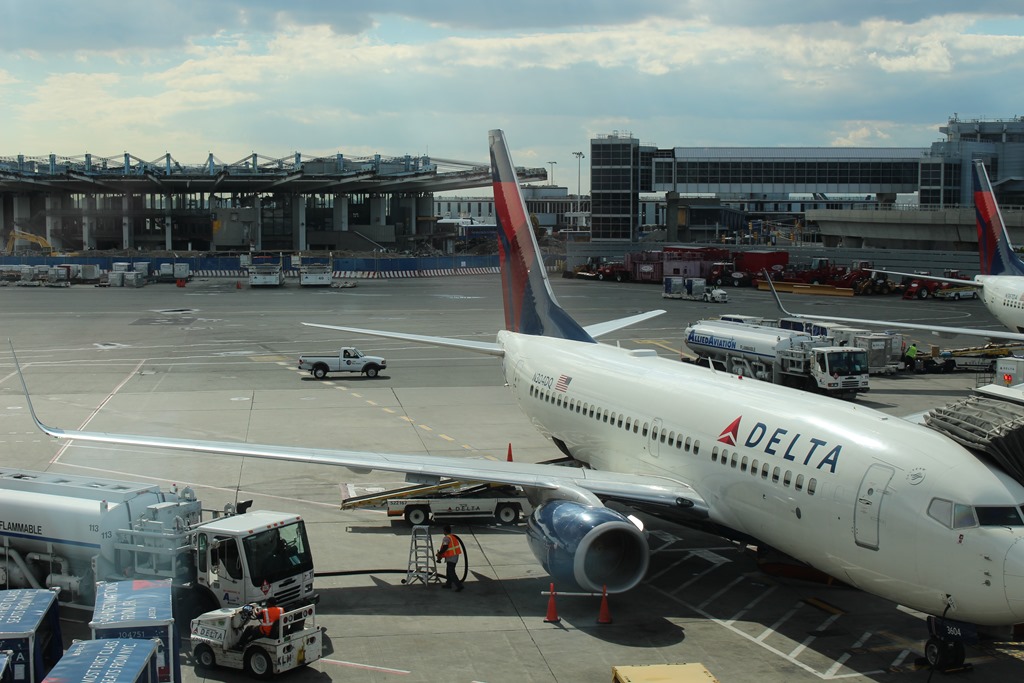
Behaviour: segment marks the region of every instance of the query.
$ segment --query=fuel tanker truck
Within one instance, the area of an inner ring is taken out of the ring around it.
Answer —
[[[835,346],[833,340],[823,337],[813,337],[804,333],[766,325],[712,320],[704,320],[691,324],[685,331],[685,344],[697,359],[688,358],[684,353],[682,360],[773,383],[822,393],[839,398],[852,399],[858,393],[869,391],[869,371],[867,353],[864,349],[846,346]]]
[[[93,606],[98,581],[172,579],[177,599],[187,601],[185,609],[202,612],[221,607],[239,606],[273,597],[283,606],[314,602],[312,557],[303,520],[298,515],[271,511],[247,511],[248,503],[226,506],[224,510],[204,510],[191,488],[161,490],[158,485],[16,469],[0,469],[0,588],[59,588],[60,601],[80,606]]]

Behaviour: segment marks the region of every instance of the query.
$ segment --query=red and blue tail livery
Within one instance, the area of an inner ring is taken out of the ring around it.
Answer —
[[[507,146],[502,130],[490,130],[489,138],[494,197],[496,207],[502,292],[507,330],[519,333],[591,342],[596,341],[559,306],[552,291]]]
[[[974,200],[976,215],[981,275],[1024,275],[1024,264],[1014,251],[1011,244],[983,162],[975,160],[973,170]]]

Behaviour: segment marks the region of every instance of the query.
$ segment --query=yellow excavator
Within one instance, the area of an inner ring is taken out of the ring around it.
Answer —
[[[38,246],[45,255],[51,255],[55,251],[51,244],[43,237],[35,234],[15,229],[13,229],[8,236],[5,247],[5,253],[13,256],[15,244],[20,240],[29,242]]]

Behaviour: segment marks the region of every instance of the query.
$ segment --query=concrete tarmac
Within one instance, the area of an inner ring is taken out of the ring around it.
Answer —
[[[362,572],[318,578],[319,617],[330,639],[329,654],[286,681],[609,681],[612,665],[701,662],[722,681],[927,680],[928,672],[917,665],[927,633],[920,616],[856,590],[765,575],[747,548],[650,518],[652,567],[641,588],[609,598],[611,624],[598,624],[599,598],[561,596],[557,601],[560,624],[546,624],[548,578],[529,552],[521,526],[457,524],[470,564],[466,590],[458,594],[417,583],[403,586],[409,553],[409,527],[375,510],[339,511],[344,493],[399,486],[402,477],[385,473],[357,474],[344,469],[53,441],[32,426],[7,348],[0,352],[0,465],[194,487],[208,508],[252,498],[256,507],[301,513],[307,521],[318,572]],[[21,360],[41,420],[65,428],[363,450],[504,459],[510,443],[516,460],[536,462],[559,456],[553,446],[535,431],[504,388],[498,360],[457,351],[349,335],[300,325],[305,321],[490,340],[503,324],[498,276],[366,281],[351,289],[251,289],[232,280],[194,280],[184,288],[157,284],[138,289],[1,287],[0,319]],[[726,312],[779,317],[770,293],[732,289],[727,305],[661,299],[659,286],[554,279],[552,284],[562,305],[584,325],[661,307],[667,313],[601,340],[631,348],[653,348],[667,357],[678,357],[685,324]],[[903,301],[896,297],[831,298],[787,295],[789,310],[1001,329],[978,301]],[[901,416],[943,405],[967,394],[977,381],[974,374],[873,377],[872,390],[857,403]],[[340,375],[318,382],[295,368],[298,354],[330,351],[347,344],[388,359],[388,369],[377,379]],[[1009,680],[1024,675],[1016,648],[968,649],[976,680]],[[244,681],[242,672],[197,669],[184,654],[184,681]],[[88,638],[88,614],[69,613],[65,637]],[[955,338],[947,346],[973,345],[968,338]],[[933,340],[919,332],[911,336],[926,345]]]

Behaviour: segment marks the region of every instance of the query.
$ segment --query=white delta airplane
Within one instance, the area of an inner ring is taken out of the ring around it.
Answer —
[[[877,271],[891,274],[979,287],[981,300],[995,318],[1012,332],[933,325],[928,324],[791,313],[784,308],[776,293],[776,300],[781,311],[786,315],[792,317],[929,331],[941,336],[962,335],[998,340],[1024,341],[1024,263],[1013,250],[983,162],[976,159],[973,169],[974,197],[981,273],[972,280],[928,276],[884,270]]]
[[[963,662],[963,638],[976,636],[978,627],[1006,627],[1024,621],[1024,485],[937,431],[870,409],[657,356],[653,350],[632,350],[595,342],[595,337],[664,312],[657,311],[583,327],[558,305],[548,280],[502,130],[489,133],[506,326],[492,343],[327,325],[313,326],[474,351],[499,358],[505,381],[530,420],[581,468],[468,458],[319,449],[67,430],[42,424],[28,402],[39,429],[57,438],[230,455],[522,485],[536,506],[526,526],[533,554],[555,581],[593,591],[625,592],[643,581],[650,560],[647,539],[637,520],[604,505],[613,501],[732,539],[774,549],[857,588],[936,617],[926,652],[934,664]]]

